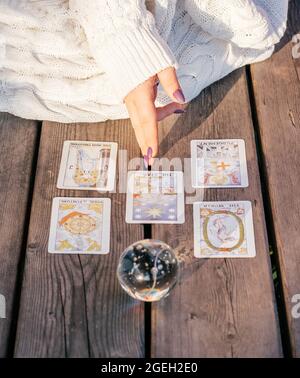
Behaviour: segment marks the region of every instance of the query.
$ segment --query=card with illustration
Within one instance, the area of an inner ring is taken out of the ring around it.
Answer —
[[[109,252],[110,232],[110,217],[111,201],[107,198],[75,198],[57,197],[53,199],[50,230],[48,249],[49,253],[72,254],[105,254]]]
[[[191,160],[192,186],[196,188],[229,188],[248,187],[247,161],[246,163],[245,142],[241,139],[222,139],[218,140],[191,140]]]
[[[72,141],[65,141],[64,144],[60,168],[57,187],[63,189],[88,190],[110,191],[114,189],[116,167],[117,147],[117,143],[109,142]]]
[[[167,224],[176,223],[184,223],[184,196],[183,173],[175,171],[132,171],[128,173],[126,217],[126,223],[139,223],[143,224],[152,223],[163,223]]]
[[[246,258],[255,257],[256,253],[255,246],[252,211],[251,201],[233,201],[231,202],[197,202],[193,204],[194,226],[194,256],[200,258]]]

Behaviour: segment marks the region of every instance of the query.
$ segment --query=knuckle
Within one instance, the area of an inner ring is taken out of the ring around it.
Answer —
[[[173,88],[173,87],[178,85],[177,80],[176,78],[172,77],[167,77],[164,81],[164,85],[169,88]]]

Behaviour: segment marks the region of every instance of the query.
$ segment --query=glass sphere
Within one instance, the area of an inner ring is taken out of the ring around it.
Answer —
[[[129,295],[138,300],[150,302],[159,300],[167,296],[176,283],[179,276],[179,264],[173,251],[168,245],[163,242],[158,240],[146,239],[135,243],[129,246],[121,255],[117,271],[117,276],[122,287]]]

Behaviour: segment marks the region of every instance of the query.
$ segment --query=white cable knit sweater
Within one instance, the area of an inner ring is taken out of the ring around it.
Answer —
[[[144,0],[0,0],[0,111],[12,113],[25,118],[66,122],[92,122],[128,117],[122,100],[128,92],[151,76],[169,66],[175,66],[187,101],[193,99],[207,86],[239,67],[268,58],[285,31],[289,0],[154,0],[153,15],[146,8]],[[171,101],[159,87],[157,104],[161,105]]]

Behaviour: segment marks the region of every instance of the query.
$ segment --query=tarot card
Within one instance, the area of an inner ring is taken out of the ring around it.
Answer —
[[[247,201],[234,201],[232,202],[197,202],[193,204],[194,222],[194,253],[195,257],[202,258],[248,258],[256,256],[251,202]]]
[[[64,144],[60,168],[57,187],[63,189],[92,190],[109,191],[114,189],[116,167],[117,147],[117,143],[107,142],[73,141],[65,141]]]
[[[191,158],[192,186],[196,188],[229,188],[248,187],[248,182],[247,165],[246,161],[245,144],[244,140],[240,139],[222,139],[218,140],[191,140]]]
[[[175,171],[130,171],[128,177],[126,216],[126,223],[140,223],[144,224],[151,223],[162,223],[166,224],[177,223],[184,223],[184,198],[183,173]]]
[[[57,197],[53,199],[49,240],[48,249],[49,253],[72,254],[106,254],[109,252],[110,230],[110,215],[111,201],[107,198],[69,198]]]

